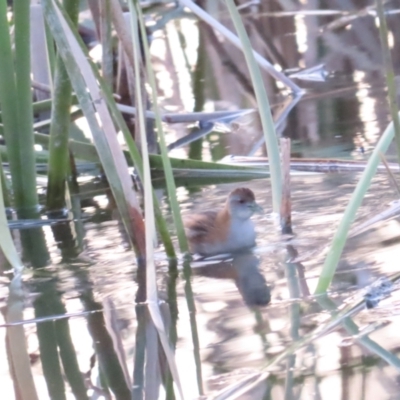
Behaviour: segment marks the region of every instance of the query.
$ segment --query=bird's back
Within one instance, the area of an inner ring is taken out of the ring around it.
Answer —
[[[186,234],[189,242],[191,252],[202,254],[214,254],[224,251],[224,247],[230,231],[230,219],[229,214],[225,212],[225,209],[220,211],[206,211],[198,214],[190,215],[185,219]]]

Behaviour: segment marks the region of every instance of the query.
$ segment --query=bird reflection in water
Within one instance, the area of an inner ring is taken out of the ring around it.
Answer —
[[[232,253],[232,258],[219,261],[215,260],[215,263],[202,266],[201,268],[194,268],[194,274],[219,279],[232,279],[235,283],[244,301],[249,307],[260,306],[265,306],[269,304],[271,297],[270,290],[264,277],[259,270],[260,259],[249,250],[241,252]]]

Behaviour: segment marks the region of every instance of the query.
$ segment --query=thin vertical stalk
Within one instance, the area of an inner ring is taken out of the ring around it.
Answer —
[[[38,203],[38,197],[36,191],[36,178],[33,133],[32,99],[31,97],[30,66],[29,29],[29,8],[30,4],[29,0],[14,1],[15,33],[15,63],[11,48],[10,36],[8,31],[7,10],[6,0],[0,0],[0,53],[2,58],[0,72],[0,102],[5,136],[14,192],[15,204],[20,217],[24,217],[27,212],[35,211]]]
[[[194,112],[199,112],[203,111],[204,106],[206,98],[205,97],[205,90],[204,92],[205,82],[206,62],[207,58],[205,42],[204,25],[203,23],[199,21],[198,26],[199,42],[197,52],[197,60],[196,64],[195,69],[192,75],[193,81],[193,93],[195,102],[194,107]],[[203,137],[198,139],[190,144],[189,153],[188,155],[190,159],[195,159],[202,160],[202,151]]]
[[[233,0],[225,0],[227,6],[241,42],[244,55],[248,66],[254,89],[257,101],[266,144],[267,148],[271,175],[272,196],[273,208],[274,212],[279,213],[280,209],[282,190],[282,177],[280,165],[280,160],[278,143],[273,120],[270,109],[270,105],[268,99],[260,69],[256,61],[249,38],[247,34],[239,13]]]
[[[91,66],[93,74],[100,86],[101,91],[109,108],[111,114],[118,127],[122,132],[129,150],[130,155],[140,178],[143,182],[143,160],[127,126],[125,121],[117,107],[111,90],[109,88],[104,82],[97,69],[91,61],[86,48],[82,40],[66,14],[62,8],[58,10],[63,14],[65,21],[69,26],[74,37]],[[155,195],[153,192],[153,199],[155,207],[155,215],[158,229],[164,245],[167,256],[171,258],[175,258],[175,251],[168,230],[166,223],[163,217]],[[52,4],[46,0],[43,4]],[[45,18],[50,18],[47,14]]]
[[[68,141],[70,122],[70,110],[72,102],[72,88],[64,62],[60,54],[58,54],[56,60],[56,68],[55,73],[51,123],[50,129],[49,152],[48,175],[47,200],[47,208],[51,211],[57,211],[62,209],[65,204],[65,195],[66,181],[68,173],[68,162],[69,158]],[[76,25],[78,20],[79,6],[79,0],[63,0],[64,7],[72,22]]]
[[[141,12],[141,8],[137,7],[138,18],[142,36],[144,52],[146,59],[147,75],[152,91],[152,98],[156,119],[156,123],[162,160],[166,179],[168,194],[171,206],[181,252],[188,253],[188,246],[178,201],[176,195],[176,187],[167,148],[161,120],[161,114],[158,106],[157,89],[154,72],[152,68],[149,47],[147,40],[145,29],[143,16]],[[193,298],[193,294],[191,290],[190,275],[191,271],[189,261],[185,256],[184,267],[186,283],[185,288],[192,296],[186,296],[188,303],[189,313],[191,321],[191,328],[196,368],[196,372],[199,394],[204,394],[203,390],[202,375],[199,340],[196,322],[195,309]],[[173,388],[169,373],[167,379],[167,391],[169,398],[174,398]],[[171,372],[175,380],[177,379],[171,368]]]
[[[54,85],[54,77],[56,61],[56,57],[55,44],[51,34],[50,30],[46,21],[44,21],[46,38],[47,53],[48,55],[49,68],[51,83],[51,87],[55,86]],[[37,102],[37,103],[41,103],[50,102],[51,105],[52,103],[52,99],[47,99],[49,100],[42,100],[41,102]],[[35,109],[35,103],[33,103],[34,111]]]
[[[166,144],[164,132],[162,124],[160,110],[158,104],[157,89],[154,72],[152,67],[149,46],[147,39],[142,12],[140,7],[137,7],[139,23],[143,45],[147,70],[147,75],[152,91],[152,98],[156,119],[156,123],[159,140],[159,143],[166,181],[169,200],[170,202],[180,248],[183,253],[188,253],[188,245],[179,205],[176,194],[176,187],[172,170],[171,163],[168,156],[168,152]],[[143,158],[145,158],[145,154],[143,154]]]
[[[137,112],[136,124],[141,140],[141,148],[143,160],[143,182],[145,203],[144,207],[145,213],[145,231],[146,253],[146,261],[148,266],[154,264],[153,253],[153,249],[154,229],[155,225],[154,218],[154,210],[153,199],[151,189],[151,177],[149,161],[149,153],[147,145],[147,141],[145,125],[144,110],[144,99],[142,91],[141,72],[141,56],[140,51],[139,28],[138,26],[136,4],[133,4],[133,0],[129,0],[129,8],[131,15],[131,29],[134,59],[135,91],[135,97]],[[149,298],[150,294],[149,285],[154,285],[147,275],[147,297]]]
[[[146,247],[146,288],[148,307],[151,317],[158,332],[160,341],[167,359],[169,367],[179,391],[180,396],[182,400],[184,398],[180,382],[174,355],[170,346],[165,327],[160,310],[158,298],[157,287],[156,273],[154,261],[153,240],[154,228],[154,211],[149,160],[145,127],[144,111],[140,70],[140,59],[141,61],[138,19],[138,14],[141,10],[137,0],[129,0],[129,5],[133,46],[134,62],[135,81],[137,113],[137,119],[142,145],[143,167],[143,180],[145,203],[145,225]]]
[[[185,295],[188,307],[192,338],[194,359],[196,368],[196,376],[198,389],[200,396],[204,394],[203,382],[202,367],[201,359],[200,354],[200,344],[197,326],[196,313],[196,307],[192,288],[191,283],[191,267],[188,260],[184,260],[183,266],[183,270],[185,281]]]
[[[30,0],[23,0],[14,2],[15,35],[15,55],[12,54],[10,36],[8,31],[7,8],[5,0],[0,0],[0,50],[1,58],[0,79],[0,102],[4,127],[4,134],[6,142],[12,180],[14,202],[19,218],[38,218],[38,196],[36,190],[36,175],[33,128],[33,117],[30,67]],[[21,231],[21,240],[24,253],[34,267],[46,258],[46,248],[42,230],[33,230]],[[32,252],[33,247],[36,251]]]
[[[388,40],[388,29],[384,11],[383,0],[376,0],[376,3],[379,21],[379,29],[382,52],[386,73],[386,80],[391,117],[394,125],[395,139],[397,147],[397,152],[399,163],[400,165],[400,120],[398,115],[399,107],[397,101],[397,91],[393,66]]]
[[[12,53],[7,16],[7,5],[6,0],[0,0],[0,51],[2,55],[2,62],[0,70],[0,94],[1,116],[2,122],[4,125],[4,134],[9,137],[11,143],[8,143],[9,153],[12,145],[16,146],[16,142],[17,138],[13,136],[13,132],[18,132],[18,117],[16,85],[14,71],[13,55]]]
[[[290,173],[290,167],[291,143],[289,138],[281,138],[280,141],[283,180],[282,193],[281,208],[280,213],[281,229],[283,234],[292,234],[291,211],[291,196]]]
[[[179,273],[177,267],[177,260],[170,260],[169,264],[167,289],[168,297],[167,296],[170,313],[170,319],[169,338],[171,342],[172,347],[175,351],[178,338],[177,329],[178,314],[177,297],[177,293],[176,286]],[[175,400],[175,397],[173,385],[173,379],[171,374],[168,369],[165,379],[166,400]]]
[[[2,163],[1,154],[0,157],[0,171],[1,187],[3,195],[4,205],[6,207],[10,207],[11,205],[11,200],[7,183],[7,179],[5,175],[4,169]]]
[[[133,377],[132,400],[143,400],[144,384],[145,379],[144,374],[145,359],[146,345],[146,326],[150,317],[148,311],[144,305],[136,305],[137,328],[135,338],[135,349],[134,362]]]
[[[32,100],[30,70],[30,43],[29,39],[30,35],[30,0],[21,0],[13,3],[14,7],[15,27],[15,71],[18,100],[19,122],[19,129],[20,145],[24,144],[20,149],[20,159],[24,167],[21,171],[23,187],[21,189],[22,198],[15,197],[17,210],[20,209],[33,210],[37,205],[38,201],[38,197],[36,193],[36,178],[34,149]]]
[[[128,171],[128,167],[117,139],[117,133],[106,103],[102,97],[98,81],[93,73],[93,69],[74,34],[74,27],[68,24],[69,18],[63,14],[62,9],[54,0],[44,0],[43,4],[46,18],[57,44],[58,49],[64,61],[75,91],[92,131],[94,141],[112,191],[125,226],[138,257],[144,256],[144,237],[143,233],[144,225],[138,201],[132,187],[132,181]]]
[[[110,0],[102,0],[99,2],[100,18],[100,30],[102,49],[102,74],[105,82],[110,88],[112,91],[113,79],[113,57],[112,44],[111,11],[111,7]]]

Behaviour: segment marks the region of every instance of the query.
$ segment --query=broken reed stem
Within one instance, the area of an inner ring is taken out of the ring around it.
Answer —
[[[384,165],[386,169],[390,180],[398,195],[400,195],[400,188],[392,171],[386,159],[385,155],[381,152],[379,154],[382,162]]]
[[[304,265],[300,262],[295,260],[299,258],[299,255],[297,249],[293,246],[289,244],[288,244],[286,248],[288,254],[290,258],[290,263],[294,265],[297,271],[297,273],[298,281],[301,292],[301,294],[303,298],[307,298],[311,295],[305,275],[305,269]]]
[[[291,213],[291,199],[290,176],[290,164],[291,146],[291,142],[289,138],[280,138],[281,159],[283,179],[282,194],[280,213],[280,218],[282,234],[292,234]]]

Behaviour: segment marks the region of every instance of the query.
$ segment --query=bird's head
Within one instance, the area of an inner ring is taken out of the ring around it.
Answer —
[[[250,189],[246,188],[238,188],[231,192],[228,198],[227,203],[231,217],[245,220],[250,218],[254,213],[262,211],[262,209],[256,202],[254,193]]]

